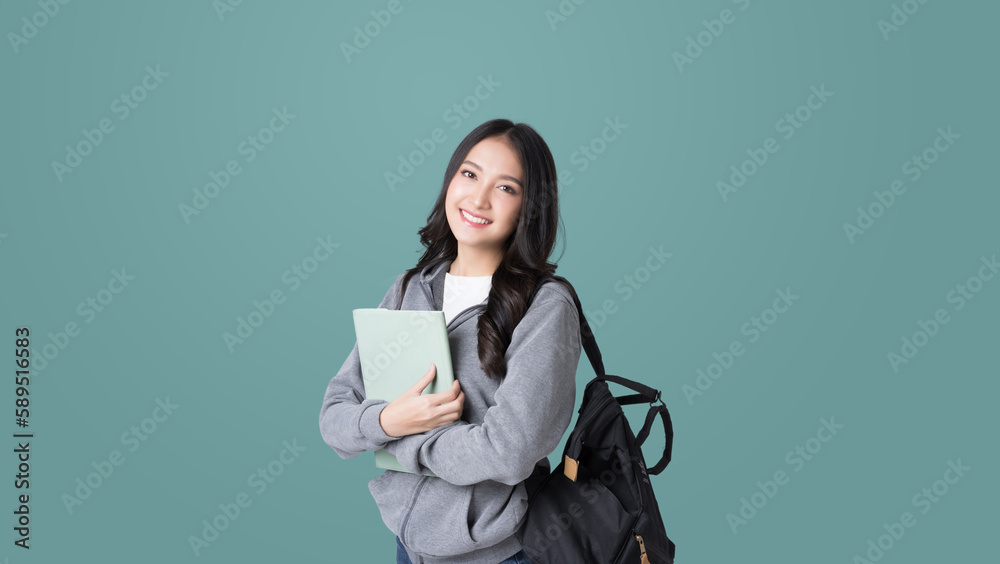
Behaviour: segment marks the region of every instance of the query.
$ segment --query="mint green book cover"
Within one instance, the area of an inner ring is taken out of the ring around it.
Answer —
[[[380,308],[353,309],[353,314],[366,397],[393,401],[414,385],[427,371],[432,363],[436,366],[437,373],[434,379],[421,393],[428,394],[448,391],[455,380],[452,366],[449,340],[443,310],[392,310]],[[408,472],[389,451],[381,449],[374,452],[376,467],[386,469]],[[436,476],[429,472],[425,475]]]

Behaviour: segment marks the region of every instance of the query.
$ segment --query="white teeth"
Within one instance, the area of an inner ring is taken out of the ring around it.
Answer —
[[[465,218],[472,222],[480,224],[488,224],[493,222],[486,220],[472,216],[463,210],[460,210]]]

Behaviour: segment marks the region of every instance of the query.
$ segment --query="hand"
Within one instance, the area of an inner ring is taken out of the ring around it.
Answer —
[[[436,367],[432,364],[427,373],[412,387],[386,406],[380,413],[379,421],[384,432],[391,437],[397,438],[408,435],[421,433],[457,421],[463,413],[465,397],[457,378],[448,391],[423,395],[422,391],[432,382],[436,375]]]

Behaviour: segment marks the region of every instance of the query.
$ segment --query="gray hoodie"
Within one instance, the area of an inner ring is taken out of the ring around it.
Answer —
[[[507,374],[501,381],[486,376],[477,354],[477,320],[486,307],[486,300],[457,314],[447,326],[455,375],[466,396],[461,420],[423,433],[396,438],[386,435],[378,421],[386,400],[366,399],[356,344],[327,389],[318,421],[323,438],[343,460],[355,457],[366,451],[386,448],[412,473],[387,470],[367,483],[386,526],[402,541],[413,564],[437,563],[496,564],[523,549],[515,534],[527,513],[528,502],[523,482],[558,445],[571,421],[576,395],[575,377],[581,350],[579,315],[571,294],[559,283],[549,280],[538,291],[523,319],[516,327],[506,354]],[[398,305],[402,275],[398,276],[378,307],[414,310],[442,310],[445,275],[452,261],[446,260],[429,266],[409,280],[402,304]],[[419,474],[429,469],[436,477]],[[413,374],[414,384],[422,374]]]

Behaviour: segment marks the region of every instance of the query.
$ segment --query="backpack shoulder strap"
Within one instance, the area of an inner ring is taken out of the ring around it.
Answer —
[[[605,377],[605,371],[602,356],[596,340],[584,314],[581,303],[575,291],[565,278],[555,275],[541,276],[536,284],[532,297],[533,301],[534,295],[547,280],[554,280],[564,283],[572,296],[578,312],[581,332],[581,339],[582,345],[595,373],[599,377]]]
[[[647,470],[650,475],[656,475],[662,472],[670,462],[672,453],[673,429],[669,412],[661,398],[661,391],[618,375],[606,375],[600,350],[584,314],[581,303],[575,291],[565,278],[554,275],[540,277],[536,284],[532,298],[546,281],[554,279],[565,283],[573,298],[579,314],[582,344],[596,375],[592,381],[610,381],[634,390],[639,393],[614,397],[622,405],[649,403],[650,407],[644,424],[636,438],[636,447],[640,448],[648,436],[656,417],[659,416],[664,429],[665,445],[663,453],[659,461]],[[576,449],[578,455],[579,444]],[[567,444],[568,451],[571,445]]]

